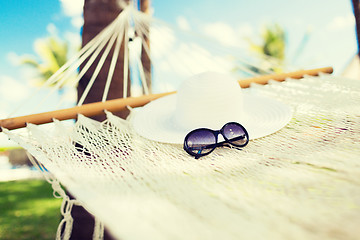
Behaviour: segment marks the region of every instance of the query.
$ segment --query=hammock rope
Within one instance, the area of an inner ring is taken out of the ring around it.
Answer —
[[[131,5],[127,5],[117,18],[105,28],[82,48],[78,53],[67,62],[53,75],[42,85],[40,89],[30,96],[26,103],[35,98],[40,90],[52,86],[47,95],[43,98],[34,106],[28,108],[35,111],[41,108],[55,92],[59,90],[66,82],[76,74],[71,84],[75,87],[99,56],[101,59],[97,64],[97,73],[101,67],[115,38],[117,47],[112,57],[112,62],[108,72],[107,81],[103,94],[102,101],[106,101],[111,81],[113,77],[116,64],[119,54],[119,49],[121,45],[127,46],[129,44],[128,33],[130,29],[129,21],[132,20],[135,33],[141,40],[141,44],[144,50],[142,54],[146,54],[154,67],[159,61],[169,65],[171,69],[181,69],[181,71],[174,71],[178,74],[192,75],[200,71],[213,70],[212,66],[216,66],[220,69],[230,71],[233,67],[231,61],[228,56],[232,56],[235,52],[222,47],[217,43],[210,39],[195,33],[181,31],[176,27],[138,11]],[[149,27],[151,31],[163,34],[176,34],[172,29],[178,30],[181,34],[188,35],[198,40],[205,41],[211,44],[212,53],[204,49],[199,49],[191,42],[187,45],[182,44],[183,50],[188,52],[188,59],[176,59],[169,54],[166,57],[163,53],[159,59],[154,58],[162,48],[169,46],[169,42],[154,43],[154,47],[150,48],[146,40],[150,38],[150,44],[152,37],[148,29]],[[145,94],[150,93],[146,80],[146,74],[139,55],[135,61],[137,66],[129,66],[129,50],[126,46],[124,49],[124,67],[123,78],[127,80],[129,71],[139,72],[139,78],[141,81],[141,86]],[[236,67],[249,76],[257,76],[258,74],[248,67],[258,68],[263,72],[270,72],[266,69],[262,69],[260,65],[256,66],[240,56],[236,56],[236,61],[241,62]],[[78,101],[78,105],[82,105],[96,78],[96,74],[94,74],[86,89]],[[25,103],[13,109],[15,110],[8,115],[8,118],[12,117],[25,108]],[[129,96],[128,90],[127,81],[123,81],[123,96]],[[201,59],[196,58],[193,54],[197,50],[203,51]],[[156,80],[158,85],[166,85],[166,79],[162,76],[160,80]],[[195,58],[198,66],[202,62],[201,68],[195,67],[193,63]],[[158,71],[156,66],[153,74],[155,79]],[[85,65],[79,73],[77,72],[82,63]],[[61,101],[56,108],[61,108]],[[174,90],[173,86],[169,91]]]
[[[334,77],[327,74],[333,71],[332,67],[265,76],[259,76],[253,73],[245,59],[238,60],[247,63],[238,67],[257,77],[238,81],[240,85],[246,91],[273,98],[290,105],[294,112],[294,117],[288,125],[276,133],[250,142],[242,151],[220,148],[200,160],[190,157],[180,145],[160,143],[141,138],[132,127],[131,120],[137,112],[136,108],[162,96],[175,93],[150,94],[143,65],[138,54],[136,60],[136,68],[130,64],[131,52],[128,48],[130,31],[135,31],[135,37],[141,39],[141,46],[154,67],[157,61],[185,70],[179,78],[206,68],[192,66],[194,59],[181,61],[165,51],[156,59],[156,47],[145,42],[152,37],[147,28],[162,23],[136,11],[130,6],[126,6],[116,19],[48,80],[45,86],[55,85],[57,89],[84,63],[74,83],[78,82],[96,61],[95,71],[76,107],[38,114],[0,120],[1,130],[11,139],[29,151],[31,162],[41,170],[54,189],[54,196],[63,199],[61,213],[63,217],[56,234],[56,239],[70,239],[73,221],[71,210],[74,205],[82,205],[96,217],[93,239],[103,239],[105,224],[113,235],[121,239],[263,239],[356,239],[360,220],[360,166],[358,160],[360,153],[360,120],[360,86],[358,81]],[[113,48],[114,49],[101,103],[83,104],[105,61]],[[121,47],[124,46],[123,99],[106,101]],[[228,58],[227,51],[223,57],[192,43],[179,45],[192,58],[196,58],[191,49],[199,48],[203,54],[202,60],[214,55],[212,59],[220,69],[228,69],[229,65],[223,60]],[[139,97],[129,97],[127,80],[134,72],[139,74],[142,89],[147,95]],[[110,113],[131,107],[130,119],[124,120]],[[106,121],[98,122],[87,117],[105,113]],[[70,199],[61,186],[66,187],[77,199]],[[25,134],[10,130],[25,127]],[[62,120],[77,118],[76,124]],[[162,33],[172,29],[166,27],[161,29]],[[172,46],[168,41],[163,47]],[[206,59],[204,66],[212,60]],[[218,46],[213,51],[221,51]],[[52,122],[49,126],[40,125]],[[158,69],[154,69],[155,77]]]
[[[275,134],[251,142],[241,151],[221,147],[200,161],[192,158],[178,145],[159,143],[142,138],[132,129],[131,118],[136,111],[132,112],[129,120],[123,120],[106,111],[107,119],[101,123],[80,115],[75,126],[56,120],[51,131],[31,124],[27,126],[27,136],[4,130],[8,136],[23,146],[75,195],[88,210],[104,222],[113,234],[122,239],[257,239],[265,237],[269,239],[356,239],[360,220],[360,184],[359,180],[360,170],[358,159],[360,155],[360,142],[358,137],[360,133],[359,116],[360,85],[359,81],[323,75],[319,77],[306,77],[300,80],[288,79],[284,82],[272,82],[266,86],[255,85],[243,91],[250,91],[288,103],[294,110],[294,117],[287,126]]]
[[[104,114],[104,110],[112,111],[115,112],[124,110],[129,107],[133,108],[143,106],[151,101],[164,96],[176,93],[174,92],[169,92],[157,94],[151,94],[138,97],[134,97],[118,99],[95,103],[86,104],[72,108],[57,110],[48,112],[17,117],[0,120],[0,132],[3,129],[11,130],[24,127],[29,123],[38,125],[39,124],[51,123],[54,119],[61,120],[76,119],[79,114],[89,117]],[[277,81],[281,82],[286,80],[287,78],[298,79],[307,76],[317,76],[322,73],[331,74],[333,71],[332,67],[326,67],[324,68],[306,70],[302,70],[288,73],[279,74],[265,75],[258,77],[239,80],[239,85],[243,88],[248,88],[252,84],[258,84],[262,85],[266,84],[270,81]]]

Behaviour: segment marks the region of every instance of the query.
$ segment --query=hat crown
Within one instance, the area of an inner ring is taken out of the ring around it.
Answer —
[[[181,84],[177,94],[177,99],[175,115],[175,123],[185,129],[193,129],[203,127],[218,129],[222,127],[226,123],[232,121],[237,121],[243,117],[243,104],[241,92],[241,88],[236,79],[229,75],[213,72],[206,72],[204,73],[198,74],[186,80]]]

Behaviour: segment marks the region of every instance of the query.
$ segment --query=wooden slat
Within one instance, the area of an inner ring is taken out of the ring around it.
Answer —
[[[263,85],[268,83],[270,79],[271,80],[280,81],[285,81],[286,79],[287,78],[300,79],[304,77],[306,75],[314,76],[318,76],[320,72],[321,73],[326,73],[330,74],[334,71],[332,67],[324,67],[326,68],[321,68],[306,70],[302,70],[293,72],[277,74],[265,75],[263,75],[242,80],[238,80],[242,88],[246,88],[250,86],[251,83],[263,84]]]

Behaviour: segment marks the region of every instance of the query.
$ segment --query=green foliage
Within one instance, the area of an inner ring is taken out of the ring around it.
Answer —
[[[270,64],[274,65],[270,67],[270,70],[281,71],[281,66],[285,59],[286,35],[284,30],[281,26],[277,24],[272,24],[274,25],[269,25],[265,27],[261,35],[261,39],[260,43],[256,43],[250,40],[251,49],[263,56],[268,60]]]
[[[268,26],[264,31],[262,35],[263,41],[262,50],[265,55],[270,56],[276,58],[280,60],[284,60],[285,54],[285,35],[284,30],[278,25],[276,24],[272,26]]]
[[[8,146],[6,147],[0,147],[0,153],[15,149],[19,149],[22,147],[14,146]]]
[[[22,181],[0,182],[0,239],[5,240],[50,239],[55,239],[56,230],[60,220],[60,210],[61,200],[53,197],[50,184],[42,180],[32,180],[28,181]]]
[[[36,74],[36,78],[35,79],[37,84],[42,84],[54,74],[62,66],[68,61],[69,49],[69,43],[61,40],[55,36],[51,36],[44,39],[39,39],[34,43],[35,51],[38,55],[37,57],[31,56],[24,56],[21,60],[21,64],[29,67],[35,70]],[[72,82],[75,76],[68,78],[62,86],[68,83]],[[52,86],[56,84],[55,82]]]

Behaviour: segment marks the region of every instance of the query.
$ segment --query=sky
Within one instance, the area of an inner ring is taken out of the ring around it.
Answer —
[[[309,0],[299,1],[287,1],[283,0],[265,1],[258,0],[248,1],[243,0],[231,1],[181,1],[181,6],[172,6],[173,1],[154,1],[153,4],[155,16],[166,19],[170,22],[178,23],[180,19],[186,19],[194,30],[220,38],[219,32],[224,33],[223,41],[226,41],[232,47],[245,38],[255,39],[260,33],[263,26],[270,23],[277,23],[283,27],[287,33],[287,56],[288,64],[303,67],[317,65],[315,64],[333,66],[337,72],[341,72],[345,64],[349,60],[356,50],[356,41],[354,27],[354,19],[351,5],[351,1],[337,0],[326,1],[322,0],[313,1]],[[309,38],[303,50],[297,53],[298,48],[306,33],[309,33]],[[173,10],[167,11],[171,9],[176,9],[177,17]],[[215,31],[209,31],[210,28]]]
[[[334,75],[340,75],[357,51],[355,32],[355,23],[350,0],[307,0],[297,1],[275,0],[271,1],[261,0],[226,0],[222,1],[206,0],[189,0],[175,1],[151,0],[152,16],[181,29],[205,36],[232,50],[245,53],[249,48],[247,39],[257,41],[264,26],[275,23],[283,27],[286,33],[286,64],[295,68],[312,68],[328,66],[334,67]],[[35,55],[35,48],[37,43],[51,34],[55,34],[62,38],[72,42],[74,46],[81,43],[80,37],[82,22],[82,0],[38,0],[34,1],[22,0],[1,0],[0,13],[0,118],[6,118],[20,104],[25,101],[36,90],[30,78],[30,73],[18,65],[19,57],[26,55]],[[56,96],[49,100],[43,110],[49,109],[61,96]],[[69,90],[70,95],[75,93]]]

